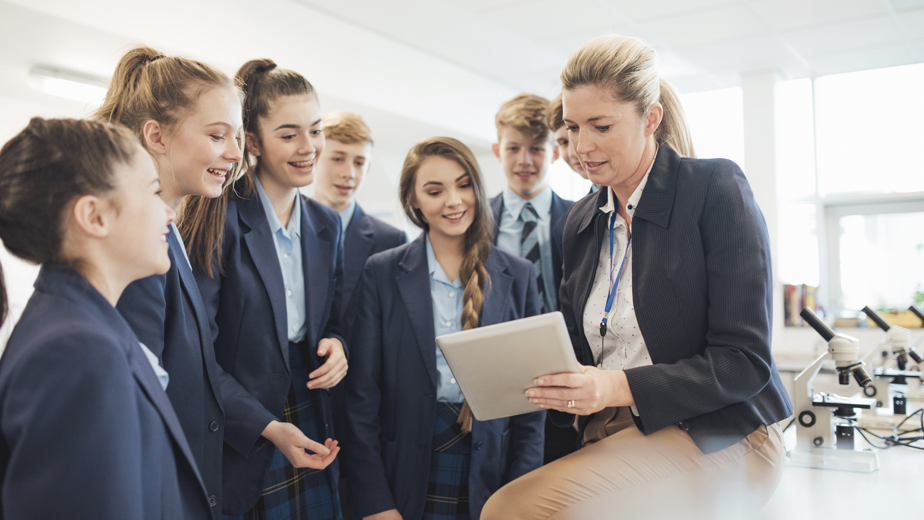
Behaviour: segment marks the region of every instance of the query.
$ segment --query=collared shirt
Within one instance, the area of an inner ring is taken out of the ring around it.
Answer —
[[[158,357],[143,344],[139,342],[139,344],[146,357],[165,392],[169,382],[169,374],[160,364]]]
[[[524,199],[505,186],[503,193],[504,210],[501,216],[497,241],[497,248],[516,256],[521,256],[521,241],[524,221],[519,218],[523,208],[527,202],[531,203],[538,215],[539,219],[537,224],[538,240],[541,258],[540,263],[543,275],[543,286],[544,308],[546,312],[559,310],[556,286],[553,273],[552,244],[550,232],[551,222],[552,189],[548,186],[533,198],[529,200]]]
[[[623,370],[652,364],[647,346],[638,326],[632,293],[632,255],[627,233],[629,229],[624,218],[616,213],[614,231],[614,246],[611,260],[609,245],[609,222],[617,208],[612,188],[608,188],[608,202],[599,210],[607,215],[607,230],[590,296],[585,304],[583,321],[585,336],[591,348],[598,368],[605,370]],[[611,312],[607,318],[607,332],[605,337],[600,336],[600,325],[605,313],[606,301],[612,286],[610,278],[611,274],[614,282],[624,258],[625,262],[619,281]],[[642,196],[654,161],[639,185],[627,201],[626,212],[631,220]],[[636,416],[637,411],[633,405],[632,409]]]
[[[454,281],[450,281],[435,257],[429,237],[425,238],[430,282],[430,287],[433,310],[434,324],[434,331],[437,336],[458,332],[462,330],[461,319],[463,304],[463,289],[460,276]],[[437,402],[460,403],[464,401],[464,397],[441,351],[434,341],[438,376],[437,385]]]
[[[342,224],[341,233],[341,239],[344,240],[346,233],[348,227],[355,212],[356,204],[355,199],[352,199],[349,205],[343,210],[338,212],[340,216]]]
[[[292,214],[289,220],[288,226],[284,227],[274,211],[273,207],[258,178],[255,182],[260,200],[266,215],[273,238],[283,278],[285,288],[287,319],[287,333],[289,341],[298,342],[305,338],[307,330],[305,285],[302,254],[300,239],[301,227],[301,219],[300,196],[296,193]]]
[[[191,264],[189,260],[186,248],[183,240],[175,224],[176,223],[171,223],[172,230],[176,239],[179,244],[187,263],[191,270]]]

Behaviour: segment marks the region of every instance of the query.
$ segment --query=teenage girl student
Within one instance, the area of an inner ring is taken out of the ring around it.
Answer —
[[[124,125],[137,135],[155,163],[162,185],[161,197],[175,211],[187,196],[219,197],[241,158],[240,142],[242,122],[240,92],[226,74],[206,64],[181,57],[166,57],[150,47],[139,47],[128,52],[118,63],[105,101],[94,117]],[[173,224],[168,235],[170,268],[167,274],[145,278],[128,286],[117,307],[143,343],[156,354],[171,378],[167,393],[177,413],[207,487],[214,518],[220,517],[222,497],[221,482],[224,442],[238,449],[248,451],[273,417],[216,364],[206,312],[191,270],[183,241]]]
[[[0,364],[0,517],[8,520],[34,518],[107,519],[208,519],[210,512],[205,489],[183,432],[163,387],[168,383],[153,354],[141,345],[128,324],[113,307],[128,283],[169,270],[166,236],[174,213],[161,199],[157,171],[136,138],[126,129],[97,122],[35,119],[0,150],[0,240],[14,256],[41,265],[34,292],[14,330]],[[6,294],[0,272],[0,323],[6,315]]]
[[[347,450],[345,454],[350,473],[352,509],[355,518],[392,519],[476,519],[489,496],[506,483],[542,465],[544,412],[482,422],[474,420],[461,392],[434,340],[439,335],[539,314],[536,280],[531,263],[491,246],[491,212],[476,159],[464,143],[440,136],[419,142],[407,155],[400,181],[400,197],[408,218],[425,231],[415,241],[369,257],[354,302],[358,308],[353,334],[353,365],[347,381]]]
[[[340,519],[337,465],[333,461],[339,451],[333,434],[329,390],[345,376],[348,366],[338,324],[342,278],[342,241],[339,215],[332,209],[299,195],[298,188],[311,184],[315,162],[324,145],[318,99],[312,85],[298,73],[276,67],[271,60],[251,60],[238,71],[237,79],[243,87],[246,146],[244,175],[220,199],[197,199],[200,204],[179,227],[190,244],[194,272],[207,308],[219,364],[271,413],[271,418],[289,426],[303,443],[285,449],[253,441],[243,449],[226,447],[224,460],[225,518]],[[218,225],[223,227],[222,234],[210,237]],[[317,460],[307,456],[305,447],[316,454]],[[221,235],[221,248],[212,249]]]

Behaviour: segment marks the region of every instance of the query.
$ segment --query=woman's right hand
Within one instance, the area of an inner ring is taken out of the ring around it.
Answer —
[[[271,421],[264,430],[262,435],[275,445],[295,468],[308,468],[320,470],[325,469],[336,457],[340,449],[337,441],[328,438],[323,445],[306,437],[299,428],[292,424],[275,421]],[[314,454],[309,454],[306,450],[314,451]]]
[[[383,512],[368,516],[364,517],[364,520],[403,520],[402,516],[396,509],[392,509]]]

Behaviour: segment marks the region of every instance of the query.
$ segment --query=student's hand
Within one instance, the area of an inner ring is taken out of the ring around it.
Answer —
[[[329,354],[327,361],[318,369],[309,374],[310,381],[306,384],[309,389],[327,389],[336,386],[345,376],[348,370],[348,366],[342,343],[338,339],[332,338],[323,338],[318,345],[318,356],[322,357]]]
[[[635,403],[624,371],[613,371],[601,370],[591,366],[583,366],[580,374],[564,373],[542,376],[536,379],[536,386],[527,390],[526,394],[530,401],[541,408],[557,410],[578,415],[589,415],[609,407],[630,406]],[[568,407],[569,401],[573,401],[573,407]]]
[[[402,516],[396,509],[392,509],[387,511],[364,517],[364,520],[403,520]]]
[[[308,468],[320,470],[325,469],[336,457],[340,450],[337,440],[327,439],[323,445],[306,437],[299,428],[292,424],[276,421],[272,421],[264,430],[262,435],[275,445],[295,468]],[[306,450],[310,450],[314,454],[309,454]]]

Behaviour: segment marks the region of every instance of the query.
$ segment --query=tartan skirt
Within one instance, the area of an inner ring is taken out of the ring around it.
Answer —
[[[439,402],[434,426],[428,488],[423,520],[469,520],[469,492],[468,487],[471,462],[471,433],[463,434],[457,420],[462,404]]]
[[[330,485],[329,470],[339,462],[335,459],[327,469],[294,468],[279,450],[275,449],[264,487],[263,494],[252,510],[240,515],[222,515],[224,520],[342,520],[338,490]],[[316,395],[319,390],[310,390],[306,387],[309,372],[302,360],[302,350],[298,344],[289,342],[289,363],[292,376],[292,383],[281,421],[297,425],[307,437],[322,444],[326,439],[322,437],[323,427]]]

